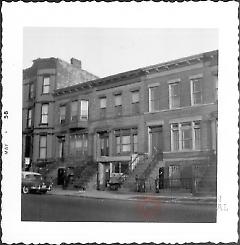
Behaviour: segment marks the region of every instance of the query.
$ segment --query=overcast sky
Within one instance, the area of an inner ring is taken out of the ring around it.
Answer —
[[[56,57],[69,62],[72,56],[82,61],[82,68],[100,77],[106,76],[134,69],[196,54],[213,50],[218,49],[218,34],[217,29],[127,29],[95,28],[56,28],[26,27],[23,31],[23,68],[31,67],[33,59],[39,58]]]

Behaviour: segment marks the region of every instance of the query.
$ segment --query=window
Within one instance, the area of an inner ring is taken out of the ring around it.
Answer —
[[[120,136],[116,136],[116,150],[117,154],[120,154],[121,152],[121,137]]]
[[[182,123],[181,126],[181,131],[182,139],[181,137],[182,144],[182,148],[183,150],[192,149],[192,130],[191,123],[189,122],[185,122],[187,123]]]
[[[58,157],[60,158],[64,158],[64,149],[65,137],[59,137],[58,140]]]
[[[115,106],[121,106],[122,104],[122,98],[121,94],[117,94],[119,95],[115,95]]]
[[[42,93],[45,94],[49,93],[50,89],[50,77],[43,77],[43,80]]]
[[[197,121],[195,122],[194,123],[194,135],[195,145],[195,149],[200,149],[200,136],[201,138],[200,133],[200,123],[201,122]]]
[[[60,106],[59,111],[60,120],[60,124],[64,124],[66,119],[66,106],[64,105],[62,106]]]
[[[39,158],[42,159],[46,159],[47,157],[47,136],[40,136],[39,152]]]
[[[107,101],[106,97],[102,97],[99,99],[100,111],[100,118],[105,118],[106,116],[106,107]]]
[[[41,113],[41,124],[47,124],[48,122],[48,109],[49,105],[47,104],[42,104]]]
[[[119,154],[123,154],[132,152],[137,153],[138,149],[138,141],[136,129],[124,129],[122,130],[115,130],[116,148],[116,153]]]
[[[122,136],[122,140],[121,138],[122,142],[121,141],[122,148],[122,152],[130,152],[131,146],[130,135],[126,136]]]
[[[27,126],[29,129],[32,125],[32,109],[28,109],[27,120]]]
[[[160,95],[159,86],[154,86],[156,87],[150,87],[149,90],[149,112],[159,111],[160,107]]]
[[[81,134],[78,134],[70,135],[70,155],[74,157],[79,157],[87,155],[88,143],[88,135],[85,133]]]
[[[100,146],[100,155],[103,156],[109,156],[109,133],[107,132],[101,132],[100,134],[99,132]]]
[[[100,97],[100,107],[101,109],[105,109],[106,108],[106,104],[107,100],[106,97],[102,97],[101,99]]]
[[[173,123],[171,125],[171,149],[172,151],[191,150],[199,150],[201,146],[201,134],[200,121],[195,121],[191,122]]]
[[[34,97],[34,85],[35,84],[31,83],[29,85],[29,99],[33,99]]]
[[[171,125],[172,139],[172,150],[175,151],[179,150],[179,128],[178,124],[173,124]]]
[[[88,101],[86,100],[81,100],[80,103],[80,120],[88,120]]]
[[[139,135],[135,134],[133,136],[133,152],[136,153],[138,152],[138,136]]]
[[[179,89],[179,82],[174,82],[176,83],[169,84],[169,100],[170,108],[176,108],[180,106],[180,102]]]
[[[112,164],[112,173],[123,173],[127,174],[128,172],[128,164],[127,164],[123,162],[115,162],[113,163]]]
[[[115,111],[117,116],[123,115],[122,114],[122,98],[121,94],[117,94],[116,96],[115,94]]]
[[[195,79],[191,79],[191,101],[192,105],[200,104],[202,102],[201,87],[201,82],[202,78],[197,78]]]
[[[71,121],[77,121],[77,114],[78,102],[77,101],[73,101],[71,104]]]
[[[139,91],[133,91],[132,94],[132,112],[135,114],[139,113]]]

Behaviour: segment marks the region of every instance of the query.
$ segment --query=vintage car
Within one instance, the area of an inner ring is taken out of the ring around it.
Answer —
[[[27,194],[31,192],[40,193],[44,193],[44,194],[52,189],[52,183],[46,181],[41,174],[34,172],[22,171],[22,193]]]

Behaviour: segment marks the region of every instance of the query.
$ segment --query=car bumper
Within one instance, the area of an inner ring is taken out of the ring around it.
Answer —
[[[51,191],[51,187],[50,186],[48,187],[33,187],[29,188],[33,191],[35,191],[42,192]]]

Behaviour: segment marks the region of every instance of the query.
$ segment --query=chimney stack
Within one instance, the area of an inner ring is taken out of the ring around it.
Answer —
[[[70,63],[74,66],[81,69],[82,67],[81,61],[77,59],[73,58],[71,58]]]

